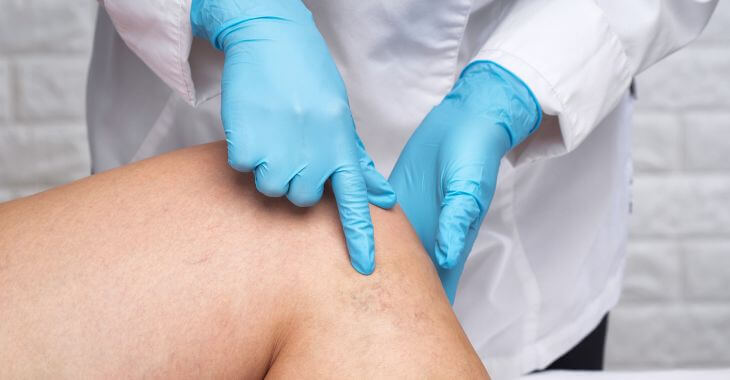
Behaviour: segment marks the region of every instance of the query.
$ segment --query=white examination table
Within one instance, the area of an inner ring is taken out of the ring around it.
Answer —
[[[730,369],[676,369],[678,370],[646,371],[604,371],[600,372],[578,371],[548,371],[522,377],[521,380],[730,380]]]

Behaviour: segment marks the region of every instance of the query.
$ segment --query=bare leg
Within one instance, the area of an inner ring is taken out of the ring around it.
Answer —
[[[249,176],[234,172],[225,166],[225,145],[218,143],[178,151],[30,197],[0,205],[0,378],[57,377],[84,378],[174,378],[347,377],[412,377],[465,378],[486,377],[486,373],[454,317],[430,262],[400,210],[387,211],[371,208],[375,227],[377,267],[373,276],[360,276],[350,267],[334,204],[330,198],[310,209],[294,208],[284,200],[262,197],[255,192]]]

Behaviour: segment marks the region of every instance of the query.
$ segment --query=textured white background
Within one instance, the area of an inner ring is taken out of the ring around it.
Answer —
[[[635,119],[634,152],[636,170],[629,259],[622,302],[611,314],[608,344],[608,366],[612,368],[687,367],[730,366],[730,2],[721,2],[710,25],[700,40],[650,69],[638,78],[638,100]],[[96,1],[88,0],[0,0],[0,187],[0,201],[32,193],[85,176],[90,171],[84,119],[85,79],[91,44]]]
[[[730,3],[722,0],[705,32],[697,41],[646,71],[637,78],[638,101],[634,121],[634,213],[632,219],[628,263],[621,303],[612,313],[609,323],[608,365],[613,368],[730,366]]]

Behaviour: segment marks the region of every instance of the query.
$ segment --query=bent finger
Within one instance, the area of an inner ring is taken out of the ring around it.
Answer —
[[[452,196],[447,196],[445,200],[439,216],[439,222],[436,241],[435,256],[440,267],[446,269],[450,269],[455,267],[462,255],[466,255],[467,242],[467,238],[471,228],[478,228],[477,224],[479,223],[481,211],[479,204],[473,195],[466,193],[459,193]]]

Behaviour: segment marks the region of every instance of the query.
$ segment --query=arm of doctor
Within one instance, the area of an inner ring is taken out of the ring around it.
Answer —
[[[489,377],[452,313],[433,266],[400,209],[371,208],[375,229],[378,270],[368,278],[351,270],[334,200],[329,197],[314,208],[297,208],[280,199],[265,198],[256,192],[250,176],[237,173],[225,166],[225,144],[217,143],[179,151],[95,176],[53,190],[0,205],[0,378],[66,377],[71,378],[172,378],[345,377],[485,378]]]

